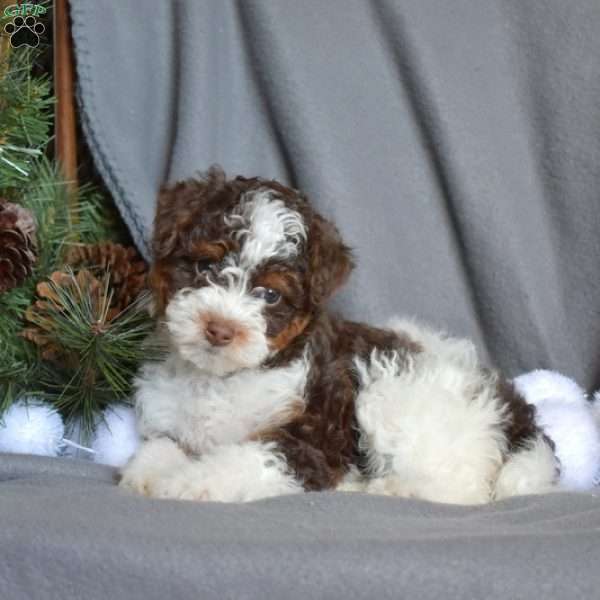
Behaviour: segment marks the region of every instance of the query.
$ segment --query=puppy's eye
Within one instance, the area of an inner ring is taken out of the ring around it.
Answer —
[[[204,274],[212,269],[211,268],[214,262],[209,259],[202,259],[195,262],[195,270],[198,275]]]
[[[272,305],[276,304],[280,300],[281,296],[280,292],[270,288],[257,287],[252,290],[252,294],[254,297],[263,299],[267,304]]]

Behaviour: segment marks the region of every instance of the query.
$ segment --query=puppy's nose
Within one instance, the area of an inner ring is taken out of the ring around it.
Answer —
[[[205,328],[205,335],[210,344],[214,346],[225,346],[230,344],[234,338],[235,332],[234,327],[227,323],[219,321],[209,321]]]

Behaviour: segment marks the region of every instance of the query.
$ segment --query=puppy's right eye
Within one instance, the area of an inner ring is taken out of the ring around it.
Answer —
[[[196,261],[195,266],[196,273],[199,275],[204,274],[211,270],[212,264],[213,266],[213,261],[209,259],[203,259]]]

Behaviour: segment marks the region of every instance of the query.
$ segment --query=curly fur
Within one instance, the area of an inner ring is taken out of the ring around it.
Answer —
[[[273,495],[328,489],[357,490],[456,503],[481,503],[511,495],[547,491],[556,483],[557,465],[550,442],[535,426],[535,410],[499,375],[480,366],[472,343],[456,340],[411,321],[394,320],[387,328],[376,328],[331,317],[325,303],[348,278],[354,261],[335,226],[315,212],[304,195],[273,181],[239,177],[228,180],[220,169],[212,168],[205,177],[166,187],[159,196],[154,235],[155,262],[151,278],[162,331],[168,338],[172,350],[164,362],[146,365],[137,380],[137,411],[145,443],[123,471],[121,485],[154,497],[243,502]],[[225,334],[223,339],[214,338],[215,322]]]

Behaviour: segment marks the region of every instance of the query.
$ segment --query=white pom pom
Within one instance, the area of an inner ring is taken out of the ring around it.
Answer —
[[[121,405],[106,409],[103,415],[104,419],[98,422],[91,448],[95,451],[94,461],[103,464],[119,467],[124,465],[135,452],[140,444],[140,440],[137,429],[135,412],[133,408]]]
[[[553,371],[537,370],[517,377],[514,381],[516,389],[523,395],[527,402],[536,406],[538,424],[556,445],[556,454],[561,463],[561,483],[563,488],[575,490],[587,489],[593,486],[600,467],[600,434],[593,410],[582,388],[571,379]]]
[[[64,434],[64,425],[61,417],[55,409],[31,397],[23,397],[15,402],[0,418],[0,452],[32,454],[48,456],[56,456],[60,451]]]
[[[599,390],[594,393],[593,397],[592,408],[593,413],[598,424],[600,427],[600,390]]]
[[[564,403],[581,404],[582,397],[585,400],[584,390],[573,380],[557,372],[549,370],[534,370],[515,378],[513,382],[520,393],[525,396],[528,402],[535,405],[541,400],[547,400],[551,398],[559,399]]]

